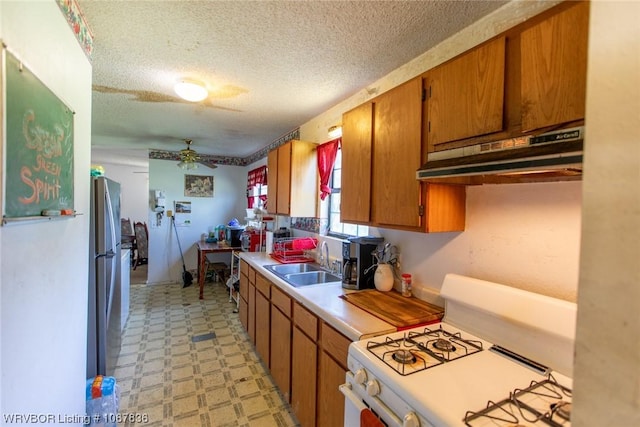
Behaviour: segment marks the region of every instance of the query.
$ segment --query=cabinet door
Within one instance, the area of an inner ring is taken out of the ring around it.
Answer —
[[[270,367],[270,304],[268,298],[261,293],[260,291],[256,290],[255,317],[255,346],[258,353],[267,367]]]
[[[318,427],[329,427],[340,426],[344,424],[344,397],[337,387],[345,382],[346,374],[346,370],[324,351],[320,353],[320,359],[318,377],[318,388],[317,409],[318,413],[317,422]]]
[[[242,325],[245,330],[245,332],[248,328],[248,305],[246,301],[246,300],[241,297],[240,296],[238,308],[239,312],[239,318]]]
[[[521,36],[521,61],[522,79],[521,83],[522,109],[522,122],[523,132],[554,125],[583,119],[585,115],[586,73],[589,2],[578,2],[574,6],[524,31]]]
[[[417,229],[420,225],[419,206],[421,195],[420,182],[416,180],[416,170],[420,167],[422,150],[421,144],[422,82],[421,78],[416,78],[378,97],[374,102],[374,144],[372,200],[372,222],[384,226],[396,226]]]
[[[255,344],[255,330],[256,326],[255,311],[256,307],[255,302],[256,293],[254,284],[249,281],[248,292],[248,297],[247,302],[248,306],[247,323],[247,331],[250,338],[251,342]]]
[[[267,208],[267,212],[271,214],[277,214],[277,207],[278,163],[278,151],[279,150],[275,149],[268,152],[267,163],[267,173],[268,191]]]
[[[283,214],[288,215],[290,206],[291,165],[291,141],[281,146],[277,149],[278,163],[277,169],[276,200],[277,207],[276,210],[278,214]]]
[[[500,37],[428,72],[428,121],[428,143],[430,152],[435,150],[435,146],[442,143],[500,131],[503,129],[504,82],[505,74],[505,37]]]
[[[370,219],[371,191],[372,143],[373,103],[365,103],[343,115],[342,125],[343,129],[342,142],[342,169],[340,211],[341,222],[369,223]]]
[[[291,320],[280,311],[276,306],[271,305],[271,347],[273,350],[270,360],[270,366],[271,374],[276,384],[287,401],[290,402],[291,355]]]
[[[316,390],[317,368],[317,346],[315,342],[304,334],[298,327],[293,327],[292,350],[291,396],[291,406],[301,426],[306,427],[315,426],[316,410]]]
[[[290,173],[289,204],[288,215],[298,217],[317,217],[318,172],[316,151],[317,145],[306,141],[292,140],[291,143]]]

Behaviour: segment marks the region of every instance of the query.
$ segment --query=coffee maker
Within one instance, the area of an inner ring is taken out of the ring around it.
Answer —
[[[375,287],[373,278],[375,269],[368,269],[374,264],[374,258],[372,254],[380,243],[384,242],[384,238],[372,237],[369,236],[365,237],[356,237],[350,238],[342,244],[343,268],[343,274],[342,287],[346,289],[358,290]]]

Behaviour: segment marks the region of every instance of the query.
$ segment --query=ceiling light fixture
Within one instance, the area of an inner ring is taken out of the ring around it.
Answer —
[[[340,126],[331,126],[328,130],[328,136],[333,139],[338,138],[342,136],[342,127]]]
[[[192,170],[197,168],[198,166],[196,162],[199,160],[198,154],[193,150],[190,147],[192,140],[188,139],[183,140],[187,144],[187,148],[180,151],[180,161],[177,166],[182,169],[188,170]]]
[[[175,85],[174,89],[177,94],[183,99],[192,102],[198,102],[203,100],[208,97],[208,92],[204,85],[204,84],[193,80],[183,79]]]

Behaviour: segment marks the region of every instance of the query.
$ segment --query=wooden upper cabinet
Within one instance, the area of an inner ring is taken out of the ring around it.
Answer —
[[[317,209],[318,176],[316,158],[315,144],[308,142],[296,140],[292,140],[268,152],[268,198],[267,209],[269,213],[300,217],[315,217]]]
[[[277,200],[276,196],[278,181],[278,149],[274,149],[268,152],[267,161],[267,177],[268,189],[267,212],[271,214],[277,214]]]
[[[428,85],[427,89],[428,101],[428,152],[435,151],[435,145],[499,131],[503,130],[503,117],[505,74],[505,37],[500,37],[459,56],[449,62],[430,70],[427,74]]]
[[[370,221],[372,152],[373,104],[369,102],[343,114],[342,123],[343,130],[341,147],[342,155],[342,164],[347,166],[342,168],[340,212],[342,222],[368,223]]]
[[[521,35],[521,63],[522,81],[521,86],[522,108],[522,131],[528,131],[584,119],[585,113],[586,74],[589,2],[577,2],[575,5],[525,30]]]
[[[291,169],[292,144],[289,142],[277,148],[278,154],[278,166],[277,175],[276,198],[277,214],[289,214],[290,208],[290,204],[291,178],[292,180]]]
[[[371,196],[372,200],[372,221],[377,225],[419,229],[421,222],[419,207],[421,196],[421,185],[416,179],[416,170],[421,166],[422,152],[421,126],[422,112],[422,78],[415,78],[381,95],[374,100],[373,167]]]

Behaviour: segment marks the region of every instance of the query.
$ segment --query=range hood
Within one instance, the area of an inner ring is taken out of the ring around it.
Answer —
[[[526,136],[430,153],[427,161],[416,173],[417,180],[438,182],[451,181],[452,178],[461,178],[457,182],[471,184],[510,182],[521,182],[580,179],[582,174],[583,144],[584,126],[532,136]]]

